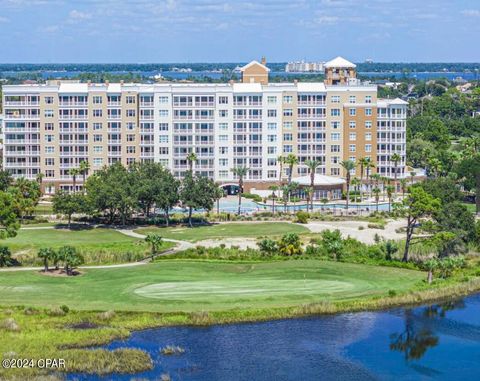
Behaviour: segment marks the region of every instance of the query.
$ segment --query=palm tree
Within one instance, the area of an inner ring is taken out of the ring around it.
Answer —
[[[88,161],[81,161],[80,164],[79,169],[83,177],[83,189],[85,189],[85,187],[86,177],[90,168],[90,165]]]
[[[237,168],[232,168],[231,170],[234,174],[234,175],[238,176],[238,185],[239,189],[238,194],[238,213],[240,216],[241,212],[241,199],[243,191],[243,183],[244,177],[248,174],[249,168],[245,167],[235,167]]]
[[[406,198],[405,197],[405,193],[407,186],[407,179],[405,178],[403,178],[399,180],[400,186],[401,186],[402,194],[402,199]]]
[[[40,248],[37,254],[39,258],[43,260],[44,266],[44,271],[46,274],[49,270],[48,263],[49,260],[54,259],[55,253],[53,249],[51,248]]]
[[[379,188],[379,181],[381,177],[381,175],[377,173],[373,174],[370,177],[376,188]],[[371,197],[373,197],[373,185],[371,188]]]
[[[40,185],[41,186],[43,182],[44,174],[40,172],[36,175],[36,180]]]
[[[282,185],[280,189],[281,189],[282,193],[282,199],[284,206],[284,211],[286,214],[287,210],[287,207],[288,199],[290,191],[290,187],[286,184],[284,185]]]
[[[391,211],[392,198],[395,190],[395,187],[391,185],[389,185],[386,187],[387,197],[388,195],[389,207],[389,214]]]
[[[363,199],[363,178],[365,170],[365,169],[369,168],[370,160],[370,158],[365,157],[358,159],[358,162],[360,166],[360,203]]]
[[[187,156],[186,159],[188,163],[189,167],[189,171],[192,172],[193,170],[193,163],[197,161],[197,156],[194,152],[190,152]]]
[[[313,197],[313,193],[315,180],[316,169],[321,165],[321,162],[318,160],[306,160],[305,163],[309,170],[310,176],[310,186],[312,190],[312,195]],[[309,199],[311,204],[311,210],[313,210],[313,198]]]
[[[279,190],[279,187],[276,185],[272,185],[269,188],[272,192],[271,196],[272,200],[272,213],[275,214],[275,200],[277,196],[276,196],[275,192]]]
[[[371,187],[372,189],[370,182],[369,184],[371,173],[371,169],[375,168],[375,164],[372,162],[370,158],[366,158],[368,159],[367,163],[365,167],[366,171],[366,181],[371,191]]]
[[[77,177],[80,173],[80,170],[77,168],[71,168],[69,171],[69,175],[73,177],[73,191],[75,194],[76,190],[76,181]]]
[[[285,161],[285,158],[282,156],[278,156],[277,160],[280,166],[279,179],[279,183],[283,182],[282,181],[282,177],[283,165]]]
[[[356,177],[355,177],[351,180],[351,184],[354,188],[355,195],[354,198],[354,202],[357,202],[357,188],[359,184],[361,184],[360,180]]]
[[[380,189],[377,187],[376,187],[372,189],[373,194],[375,195],[376,207],[376,211],[378,212],[379,205],[379,201]]]
[[[293,166],[297,164],[298,164],[298,158],[293,154],[291,153],[285,158],[284,163],[288,165],[289,169],[288,180],[288,184],[290,185],[292,181],[293,170]]]
[[[398,163],[401,162],[402,158],[401,157],[398,153],[394,153],[390,158],[390,161],[393,162],[394,166],[394,171],[395,189],[395,193],[396,191],[397,184],[398,168]]]
[[[355,164],[353,161],[349,160],[345,160],[340,163],[341,165],[344,169],[346,173],[346,209],[348,212],[349,204],[350,185],[351,177],[351,171],[355,169]]]
[[[314,188],[309,186],[309,187],[304,188],[305,193],[307,197],[307,211],[308,209],[308,203],[310,200],[311,211],[313,211],[313,200]]]
[[[410,174],[411,181],[411,185],[415,184],[414,183],[414,178],[416,173],[414,172],[416,171],[412,171],[408,174]]]

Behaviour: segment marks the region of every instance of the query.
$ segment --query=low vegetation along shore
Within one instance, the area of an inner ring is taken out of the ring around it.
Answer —
[[[0,309],[0,352],[4,358],[62,358],[66,360],[66,368],[61,371],[103,374],[114,372],[134,373],[149,369],[154,365],[148,353],[134,349],[119,349],[115,351],[88,348],[126,337],[133,331],[153,327],[180,325],[206,325],[288,318],[308,315],[370,310],[432,302],[446,298],[460,297],[480,290],[480,271],[476,260],[470,259],[467,266],[445,279],[438,278],[428,285],[424,271],[322,260],[305,259],[301,260],[265,261],[179,260],[164,259],[149,265],[127,269],[89,270],[80,276],[68,279],[43,276],[38,272],[19,272],[2,274],[0,285],[3,305]],[[53,372],[34,368],[1,370],[0,377],[20,379]],[[175,292],[169,292],[168,283],[175,283]],[[210,282],[214,282],[217,290],[213,295]],[[253,287],[263,292],[251,294]],[[20,299],[26,305],[16,307]]]

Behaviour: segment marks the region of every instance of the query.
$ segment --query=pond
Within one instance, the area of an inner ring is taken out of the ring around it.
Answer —
[[[133,333],[126,341],[116,341],[104,348],[112,349],[123,347],[140,348],[150,353],[155,365],[154,370],[134,375],[111,375],[104,377],[77,374],[68,376],[70,380],[104,380],[109,379],[128,380],[134,379],[157,380],[164,374],[168,374],[172,380],[212,381],[251,380],[414,380],[465,380],[477,378],[480,370],[480,295],[475,295],[462,300],[407,309],[400,309],[378,312],[351,313],[329,316],[255,323],[205,327],[173,327],[147,330]],[[168,345],[180,346],[186,350],[182,355],[165,356],[160,353],[160,349]]]

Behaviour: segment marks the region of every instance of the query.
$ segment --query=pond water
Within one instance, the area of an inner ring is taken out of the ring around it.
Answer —
[[[452,302],[406,309],[400,309],[378,312],[351,313],[329,316],[256,323],[215,326],[203,328],[177,327],[154,329],[137,332],[125,341],[116,341],[104,348],[113,349],[122,347],[139,348],[150,353],[155,365],[154,370],[134,375],[111,375],[104,377],[77,374],[67,376],[71,380],[129,380],[133,379],[156,380],[166,373],[174,380],[207,381],[258,380],[276,381],[283,380],[465,380],[478,379],[480,370],[480,294]],[[167,356],[160,354],[160,349],[167,345],[177,345],[186,349],[183,355]]]

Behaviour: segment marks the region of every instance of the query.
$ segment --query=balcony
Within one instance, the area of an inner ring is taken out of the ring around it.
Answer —
[[[152,120],[154,119],[154,115],[144,115],[140,114],[140,120]]]
[[[152,107],[154,106],[154,102],[140,102],[140,107]]]
[[[215,105],[215,103],[213,102],[196,102],[195,105],[197,107],[214,107]]]
[[[59,104],[60,107],[80,107],[80,106],[84,107],[88,105],[88,102],[86,101],[60,101]]]
[[[298,101],[298,105],[305,106],[322,106],[326,105],[326,102],[324,101]]]
[[[108,101],[107,104],[108,107],[119,106],[121,106],[121,101]]]
[[[88,114],[84,114],[86,115],[59,115],[59,119],[62,120],[87,120],[88,118]]]
[[[5,101],[5,106],[39,106],[39,101]]]
[[[29,114],[5,114],[4,119],[5,117],[5,120],[13,119],[16,120],[38,120],[40,119],[40,115],[38,114],[33,114],[35,115]]]

